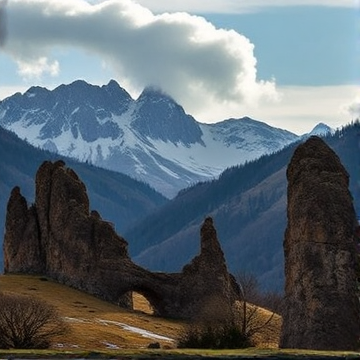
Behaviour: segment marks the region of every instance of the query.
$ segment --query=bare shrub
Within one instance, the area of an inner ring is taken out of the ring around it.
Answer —
[[[280,329],[279,322],[279,317],[275,309],[281,309],[282,299],[280,295],[273,293],[263,293],[259,290],[258,281],[254,275],[245,273],[239,273],[236,278],[240,291],[240,295],[235,307],[231,307],[219,298],[213,298],[204,303],[202,311],[196,315],[185,329],[178,340],[178,347],[185,348],[208,348],[217,349],[244,348],[264,343],[271,344],[277,343]]]
[[[278,313],[280,313],[282,308],[282,296],[273,292],[263,293],[259,290],[258,282],[256,278],[253,274],[245,273],[240,273],[235,277],[240,288],[241,295],[237,305],[238,309],[237,314],[242,333],[254,342],[256,337],[258,337],[260,333],[263,337],[266,335],[273,338],[276,337],[279,330],[279,318]]]
[[[178,348],[218,349],[227,349],[246,348],[252,346],[251,340],[244,335],[238,325],[234,323],[230,323],[226,324],[222,324],[217,326],[213,326],[202,324],[190,324],[184,331],[178,340]]]
[[[252,346],[250,339],[241,330],[238,323],[236,323],[233,309],[227,304],[219,298],[211,298],[204,304],[203,309],[190,323],[184,330],[178,340],[178,347],[183,348],[224,349],[243,348]]]
[[[52,339],[56,336],[64,334],[68,328],[53,306],[38,298],[34,297],[8,293],[2,293],[0,296],[0,348],[6,349],[10,348],[23,349],[38,348],[36,349],[47,348],[50,346]]]

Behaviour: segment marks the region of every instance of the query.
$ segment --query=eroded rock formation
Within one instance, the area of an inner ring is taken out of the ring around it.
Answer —
[[[223,254],[211,218],[206,219],[201,229],[201,253],[178,274],[151,273],[133,263],[128,254],[126,241],[116,233],[111,223],[104,221],[96,211],[90,212],[88,199],[85,186],[78,177],[75,172],[65,166],[64,162],[59,161],[55,163],[46,162],[41,165],[36,175],[36,203],[29,208],[18,187],[14,188],[8,202],[4,243],[4,253],[5,273],[43,274],[57,281],[97,296],[108,301],[131,307],[131,299],[128,295],[130,291],[137,291],[143,294],[153,306],[155,314],[168,317],[181,318],[190,318],[199,312],[206,302],[214,298],[231,307],[238,293],[237,284],[228,272]]]
[[[319,137],[311,137],[296,149],[287,170],[288,186],[288,204],[287,210],[288,222],[284,242],[286,283],[285,288],[285,307],[283,317],[283,325],[280,346],[284,348],[297,348],[331,350],[353,350],[357,348],[360,332],[360,313],[355,270],[356,264],[355,239],[356,217],[348,187],[349,182],[348,175],[336,154]]]

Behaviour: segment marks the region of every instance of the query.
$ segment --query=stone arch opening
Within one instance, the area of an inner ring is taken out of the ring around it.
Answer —
[[[120,299],[119,303],[121,303],[121,299],[125,297],[130,297],[132,300],[132,309],[135,310],[134,305],[134,294],[137,294],[139,298],[142,298],[142,301],[146,302],[148,306],[151,311],[149,311],[150,315],[159,316],[163,315],[164,305],[164,300],[162,296],[153,289],[147,286],[142,286],[136,285],[134,286],[130,286],[126,291],[119,294],[118,299]]]
[[[163,300],[162,296],[152,289],[147,287],[137,286],[136,286],[132,288],[132,291],[137,293],[141,295],[147,300],[149,304],[152,309],[153,313],[154,316],[158,316],[162,314],[163,314]]]
[[[132,291],[133,309],[133,310],[138,311],[144,313],[148,315],[153,315],[154,313],[153,308],[150,303],[146,298],[146,297],[139,293],[134,291],[133,293]]]

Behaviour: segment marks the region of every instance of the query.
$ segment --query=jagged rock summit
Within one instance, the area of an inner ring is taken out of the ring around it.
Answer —
[[[223,253],[211,218],[206,218],[201,229],[201,252],[190,264],[186,265],[181,273],[168,274],[164,273],[153,273],[142,268],[133,263],[128,254],[126,241],[116,233],[111,223],[104,221],[96,211],[90,211],[88,199],[85,186],[74,171],[66,167],[64,161],[52,162],[43,162],[36,175],[36,193],[35,204],[28,207],[26,200],[21,194],[19,187],[13,189],[7,206],[6,227],[4,242],[4,273],[42,274],[62,283],[87,292],[108,301],[131,307],[132,303],[128,292],[135,291],[142,293],[149,301],[157,315],[176,318],[190,318],[199,312],[205,303],[215,298],[230,308],[238,295],[238,288],[235,280],[228,272]]]
[[[120,172],[147,183],[167,197],[172,198],[182,189],[200,181],[209,180],[220,175],[226,168],[258,158],[264,154],[276,151],[298,139],[298,136],[287,131],[274,128],[264,123],[246,118],[226,120],[215,124],[202,124],[185,112],[184,108],[173,99],[158,88],[151,87],[145,88],[138,98],[134,100],[114,79],[104,86],[95,86],[78,79],[71,84],[59,86],[51,91],[40,87],[32,87],[22,95],[19,93],[0,101],[0,126],[13,132],[34,146],[107,169]]]
[[[360,331],[360,312],[356,274],[357,257],[355,247],[355,231],[357,224],[351,195],[348,189],[349,177],[336,154],[320,138],[313,136],[296,149],[287,170],[288,186],[288,201],[287,210],[288,222],[284,242],[286,283],[285,288],[285,305],[280,346],[284,348],[296,348],[326,350],[357,350]]]

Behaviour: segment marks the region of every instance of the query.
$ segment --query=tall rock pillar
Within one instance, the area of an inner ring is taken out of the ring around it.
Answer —
[[[329,350],[353,350],[357,348],[360,332],[360,310],[355,269],[357,259],[355,247],[355,239],[356,217],[348,187],[348,175],[336,154],[319,137],[311,137],[296,149],[287,170],[288,186],[288,200],[287,211],[288,221],[284,242],[285,264],[285,305],[280,346],[284,348],[295,348]]]

